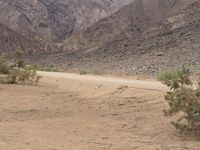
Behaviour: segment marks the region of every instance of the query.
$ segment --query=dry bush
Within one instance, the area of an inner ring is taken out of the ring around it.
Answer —
[[[5,84],[19,84],[34,85],[38,84],[41,77],[37,75],[37,74],[35,70],[28,69],[30,68],[24,67],[26,66],[22,58],[22,55],[18,48],[15,54],[14,61],[15,62],[14,65],[10,66],[9,67],[8,61],[5,56],[0,56],[0,83]]]
[[[168,71],[162,74],[159,79],[163,84],[167,85],[170,89],[167,93],[165,97],[165,99],[168,103],[169,105],[169,109],[164,111],[167,116],[171,116],[175,115],[180,118],[176,121],[172,122],[172,125],[177,129],[182,132],[188,132],[196,134],[200,134],[200,82],[199,82],[195,84],[190,80],[190,74],[189,70],[184,67],[180,69],[175,71]]]
[[[40,78],[41,77],[37,75],[36,71],[31,70],[17,69],[11,69],[7,75],[1,75],[0,78],[0,82],[3,84],[18,84],[33,85],[37,85],[39,82]]]

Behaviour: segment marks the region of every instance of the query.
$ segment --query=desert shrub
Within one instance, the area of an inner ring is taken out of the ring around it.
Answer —
[[[34,85],[38,84],[39,80],[40,80],[40,76],[38,76],[35,70],[32,70],[27,67],[26,66],[24,60],[22,59],[22,55],[20,51],[17,50],[15,54],[14,61],[15,62],[12,66],[10,65],[9,65],[8,61],[4,56],[0,56],[0,83],[5,84],[19,84]]]
[[[191,81],[189,77],[190,77],[190,72],[188,68],[182,67],[181,69],[170,71],[168,71],[162,74],[159,78],[159,79],[163,84],[167,85],[170,89],[167,93],[165,97],[165,99],[168,103],[169,105],[169,109],[164,111],[166,116],[172,116],[174,115],[178,117],[178,120],[177,120],[171,123],[177,129],[182,132],[188,132],[196,134],[200,134],[200,82],[196,83],[196,84]]]
[[[49,67],[40,67],[39,66],[38,71],[42,71],[53,72],[58,72],[60,70],[55,67],[51,66]]]
[[[15,52],[13,58],[15,66],[15,67],[24,68],[25,66],[24,58],[24,54],[21,48],[19,47],[18,47]]]
[[[8,64],[7,61],[7,57],[6,59],[5,55],[1,55],[0,58],[0,74],[8,74],[9,73],[9,69],[10,69]]]
[[[87,70],[80,70],[80,75],[85,75],[89,73]]]
[[[17,68],[14,68],[10,69],[9,73],[5,75],[1,74],[0,79],[0,83],[5,84],[18,84],[33,85],[37,85],[39,82],[40,78],[41,77],[37,75],[36,71],[32,70]]]
[[[25,67],[28,68],[32,70],[42,71],[51,72],[59,72],[63,71],[53,66],[46,67],[44,66],[30,65]]]

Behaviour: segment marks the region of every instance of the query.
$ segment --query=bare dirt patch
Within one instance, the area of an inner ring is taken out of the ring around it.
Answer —
[[[85,80],[78,80],[50,77],[44,77],[39,86],[0,85],[0,147],[4,150],[82,150],[132,150],[136,149],[141,150],[165,150],[172,149],[181,150],[185,149],[192,150],[196,150],[200,149],[199,138],[195,137],[190,137],[181,135],[169,124],[170,120],[164,117],[162,111],[167,106],[163,98],[164,92],[162,91],[130,87],[125,84],[123,86],[116,83],[106,82],[97,82]]]

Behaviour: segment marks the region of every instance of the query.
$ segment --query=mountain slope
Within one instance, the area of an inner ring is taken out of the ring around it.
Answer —
[[[78,32],[85,29],[90,26],[97,21],[102,18],[108,16],[116,11],[133,0],[73,0],[13,0],[0,0],[0,22],[2,31],[6,32],[9,31],[7,36],[5,38],[4,34],[0,35],[1,37],[1,43],[0,47],[1,51],[6,50],[12,53],[15,48],[20,46],[25,48],[27,54],[31,55],[34,54],[42,54],[55,53],[62,50],[59,46],[63,39],[67,38]],[[7,43],[3,42],[8,39],[12,39]]]
[[[127,4],[133,0],[114,0],[116,1],[108,0],[33,0],[29,1],[25,0],[0,0],[0,22],[7,26],[14,31],[18,32],[23,35],[29,37],[33,35],[38,38],[42,38],[50,40],[58,40],[66,38],[71,36],[74,32],[78,32],[81,30],[85,29],[90,26],[97,21],[113,13],[123,6]]]
[[[28,55],[30,53],[34,53],[35,50],[39,50],[38,51],[42,49],[42,50],[45,49],[45,43],[37,41],[33,41],[32,39],[29,39],[10,29],[6,26],[0,23],[0,53],[3,52],[8,52],[6,53],[10,54],[18,47],[19,47],[23,48],[24,52]]]
[[[63,46],[64,50],[68,51],[92,49],[96,49],[102,45],[113,40],[126,38],[131,37],[137,37],[144,32],[150,27],[154,26],[156,23],[160,22],[163,18],[167,17],[167,15],[175,13],[183,9],[188,5],[194,1],[192,0],[188,1],[184,0],[136,0],[130,4],[111,16],[103,19],[98,22],[93,26],[82,32],[66,40]]]
[[[184,1],[175,0],[172,6],[168,14],[164,16],[161,20],[143,28],[144,27],[139,25],[141,33],[137,35],[138,31],[132,33],[135,33],[130,36],[123,36],[123,34],[116,35],[115,38],[111,38],[111,40],[102,44],[96,43],[99,45],[95,48],[87,49],[77,49],[76,51],[68,52],[68,51],[55,55],[49,55],[45,61],[53,60],[55,65],[62,66],[69,70],[78,70],[82,69],[97,70],[104,72],[116,72],[124,74],[141,74],[156,75],[163,69],[180,67],[181,65],[185,64],[190,67],[192,71],[198,71],[200,68],[200,31],[200,2],[190,1],[191,2],[181,3]],[[103,33],[107,34],[103,27],[101,36],[105,36]],[[125,34],[128,30],[123,30]],[[111,32],[112,28],[110,28]],[[88,44],[90,46],[89,41]]]

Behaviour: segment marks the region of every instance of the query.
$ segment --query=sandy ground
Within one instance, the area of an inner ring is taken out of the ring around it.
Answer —
[[[158,82],[148,81],[139,81],[113,78],[90,76],[77,76],[67,74],[43,73],[43,78],[38,86],[8,85],[0,85],[0,149],[5,150],[200,150],[200,138],[181,135],[168,123],[172,120],[163,116],[162,110],[167,106],[163,99],[164,91],[162,87]]]

